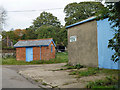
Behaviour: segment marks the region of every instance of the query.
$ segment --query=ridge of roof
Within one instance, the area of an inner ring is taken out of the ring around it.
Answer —
[[[86,19],[76,23],[66,26],[66,29],[69,28],[79,25],[86,22],[91,21],[96,19],[96,16],[92,16],[94,17],[90,17]]]
[[[36,41],[43,40],[47,40],[52,39],[53,41],[53,38],[46,38],[44,39],[35,39],[23,40],[18,40],[21,41]]]

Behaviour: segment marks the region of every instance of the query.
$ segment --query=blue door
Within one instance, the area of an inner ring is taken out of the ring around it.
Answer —
[[[26,61],[28,62],[33,61],[33,48],[26,48]]]

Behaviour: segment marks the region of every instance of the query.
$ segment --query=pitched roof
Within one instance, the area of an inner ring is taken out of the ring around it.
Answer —
[[[91,21],[96,19],[95,15],[94,17],[91,17],[87,19],[81,21],[68,26],[66,26],[66,29],[69,28],[79,25],[86,22]]]
[[[13,46],[16,47],[24,47],[37,46],[49,46],[49,45],[52,41],[54,44],[54,46],[56,46],[52,38],[48,38],[46,39],[41,39],[27,40],[20,40]]]

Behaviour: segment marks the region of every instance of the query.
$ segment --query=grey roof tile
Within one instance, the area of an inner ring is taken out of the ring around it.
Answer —
[[[51,41],[53,41],[52,37],[51,39],[40,39],[36,40],[38,39],[34,40],[21,40],[17,42],[14,46],[15,47],[21,47],[34,46],[42,46],[43,45],[44,46],[49,45]]]

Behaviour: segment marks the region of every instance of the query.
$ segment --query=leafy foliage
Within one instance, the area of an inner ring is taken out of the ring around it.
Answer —
[[[66,46],[67,44],[67,32],[65,28],[66,27],[63,27],[57,18],[58,17],[53,16],[51,13],[43,12],[39,15],[41,16],[39,16],[33,21],[33,25],[26,29],[28,30],[27,35],[30,31],[31,32],[30,34],[25,36],[25,37],[29,36],[31,37],[27,39],[33,39],[33,38],[37,39],[48,38],[53,38],[57,46],[58,45],[62,45]]]
[[[36,35],[34,30],[31,26],[30,28],[26,28],[26,32],[23,36],[22,38],[23,40],[32,39],[37,39],[37,35]]]
[[[101,12],[101,14],[99,16],[100,19],[109,18],[109,22],[110,21],[112,22],[110,23],[112,27],[111,27],[114,31],[115,29],[114,37],[109,40],[108,48],[110,48],[115,51],[114,55],[112,55],[111,59],[115,62],[119,61],[120,51],[120,0],[119,2],[113,3],[106,3],[107,5],[108,10],[107,10],[103,12]]]
[[[80,21],[88,18],[89,17],[96,15],[97,12],[98,14],[101,10],[105,9],[104,5],[103,5],[99,2],[81,2],[79,3],[71,3],[67,5],[64,9],[64,11],[66,14],[65,20],[66,24],[64,25],[69,25]]]
[[[35,29],[38,28],[43,25],[51,25],[56,27],[60,27],[61,25],[60,21],[56,18],[58,17],[53,16],[51,13],[43,12],[40,14],[41,15],[37,17],[33,22],[33,26]]]
[[[14,44],[20,39],[22,39],[22,36],[27,32],[23,29],[24,30],[18,29],[17,29],[13,31],[2,31],[2,38],[3,40],[7,39],[8,36],[9,40],[11,40],[13,43]],[[6,47],[6,43],[2,42],[2,46],[5,47]]]
[[[119,60],[120,54],[120,1],[115,3],[113,4],[115,5],[109,5],[108,7],[110,8],[110,12],[108,18],[109,16],[109,19],[112,23],[112,25],[113,23],[112,28],[114,28],[116,32],[113,38],[109,40],[109,44],[108,47],[114,49],[112,50],[116,50],[115,51],[114,55],[112,55],[112,60],[116,62]]]
[[[59,45],[66,45],[67,43],[66,44],[67,40],[66,42],[67,36],[67,32],[65,28],[64,27],[60,28],[61,27],[56,27],[49,25],[42,25],[42,26],[37,29],[36,28],[35,34],[36,34],[38,39],[45,38],[53,38],[56,44]]]
[[[108,18],[111,23],[109,24],[111,24],[111,28],[115,31],[114,36],[114,37],[110,39],[108,44],[108,48],[110,48],[116,52],[112,55],[111,59],[115,62],[119,61],[120,53],[120,0],[119,2],[111,3],[106,3],[107,7],[106,5],[107,9],[103,9],[100,13],[99,11],[98,18],[99,19],[101,19]]]

